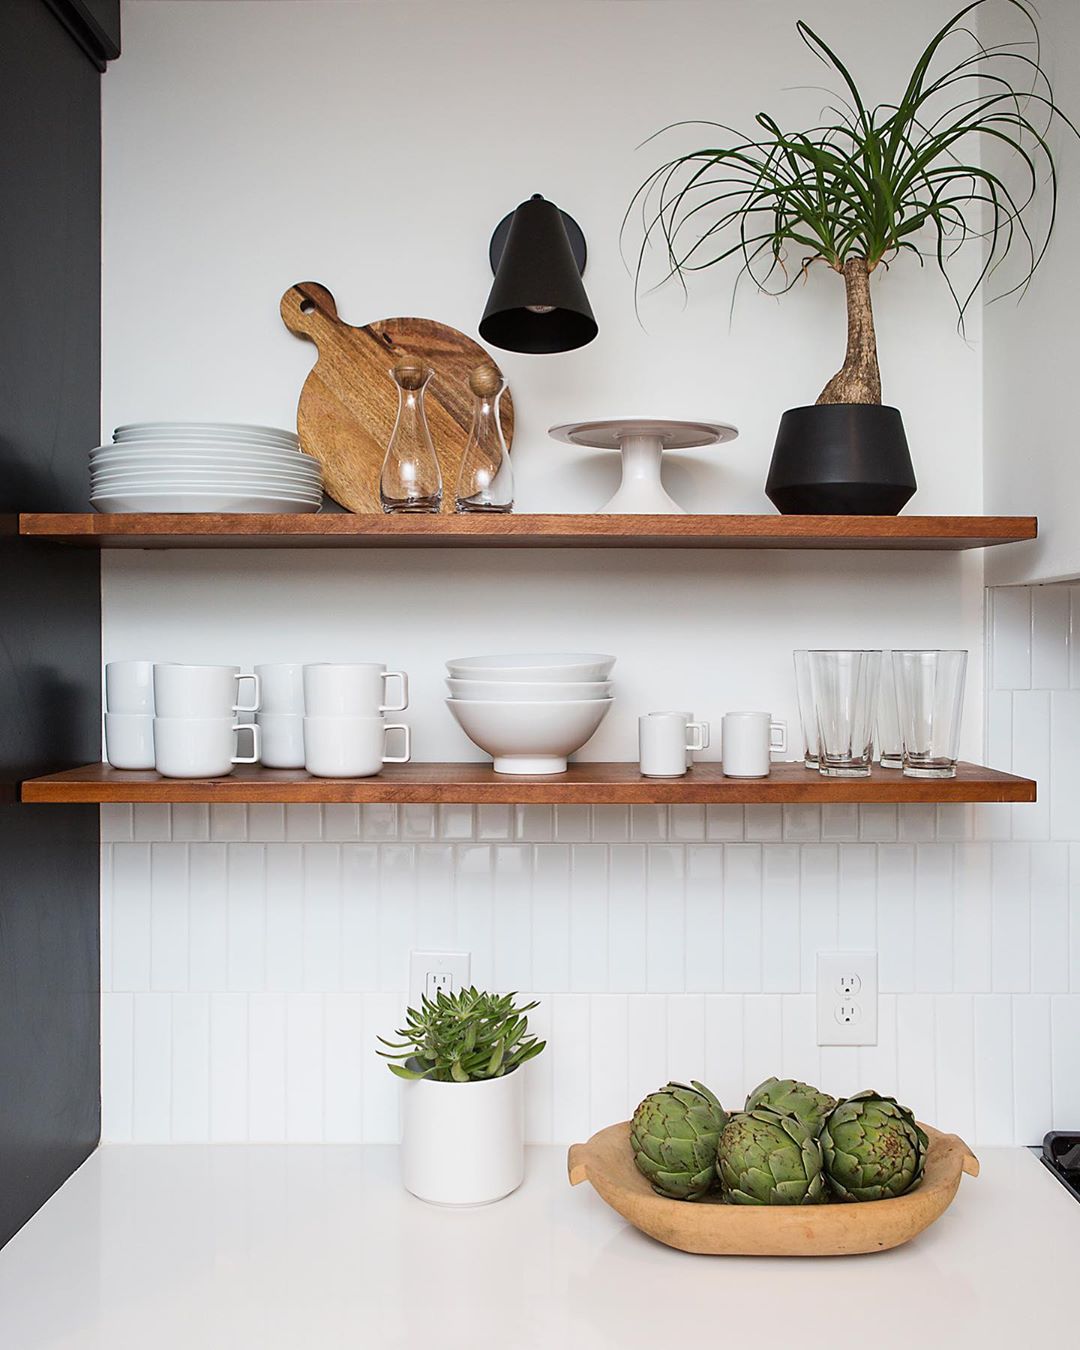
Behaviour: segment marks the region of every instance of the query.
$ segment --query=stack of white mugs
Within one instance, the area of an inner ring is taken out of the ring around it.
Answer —
[[[168,778],[225,777],[235,765],[260,762],[269,769],[303,769],[319,777],[364,777],[379,774],[384,763],[407,763],[412,752],[408,725],[387,722],[384,713],[404,710],[408,703],[408,676],[379,664],[272,664],[256,666],[253,674],[243,673],[238,666],[168,664],[137,660],[106,664],[106,755],[111,767],[126,770],[154,770]],[[389,754],[389,735],[395,731],[402,733],[401,754]],[[251,754],[240,754],[244,732],[251,736]],[[389,699],[389,683],[397,680],[396,702]],[[250,698],[244,702],[245,681],[252,685]]]
[[[304,768],[314,776],[334,778],[378,775],[384,763],[405,763],[411,758],[411,735],[407,724],[386,722],[385,713],[404,711],[408,705],[408,678],[404,672],[388,671],[382,663],[333,664],[280,664],[256,665],[263,698],[256,718],[261,735],[261,761],[266,768],[286,769]],[[401,732],[401,754],[389,754],[390,732]],[[391,682],[396,680],[395,699],[390,699]]]

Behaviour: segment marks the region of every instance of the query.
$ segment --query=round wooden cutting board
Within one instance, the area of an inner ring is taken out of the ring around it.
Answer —
[[[297,429],[302,449],[322,462],[325,492],[344,507],[356,513],[382,512],[378,478],[399,407],[396,385],[388,372],[398,359],[411,356],[432,367],[434,373],[425,396],[426,413],[442,477],[444,513],[453,513],[457,479],[471,424],[473,398],[468,385],[469,374],[479,363],[497,364],[479,344],[452,327],[424,318],[384,319],[357,328],[340,321],[332,294],[318,283],[306,282],[293,285],[282,298],[280,309],[286,328],[316,344],[319,356],[303,386],[298,404]],[[500,402],[500,420],[508,449],[511,444],[514,420],[511,393],[505,389]]]

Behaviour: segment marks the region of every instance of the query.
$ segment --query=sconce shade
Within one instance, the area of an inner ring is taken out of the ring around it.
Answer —
[[[573,350],[589,343],[599,331],[581,280],[581,275],[560,210],[537,194],[514,212],[479,330],[481,338],[504,350],[538,354]]]

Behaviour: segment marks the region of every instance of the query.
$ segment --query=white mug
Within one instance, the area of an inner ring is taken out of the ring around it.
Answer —
[[[303,663],[275,663],[255,665],[254,672],[259,681],[259,710],[264,713],[279,715],[294,714],[302,717],[304,712]]]
[[[314,717],[304,717],[303,730],[306,770],[313,776],[333,778],[356,778],[379,774],[384,763],[406,763],[411,757],[410,728],[404,724],[387,724],[381,716],[361,717]],[[386,736],[392,729],[404,732],[404,753],[393,757],[386,752]]]
[[[686,712],[663,712],[643,715],[639,719],[639,743],[640,773],[650,777],[678,777],[686,773],[691,752],[707,748],[709,744],[709,727],[707,723],[692,721]]]
[[[106,710],[110,712],[121,714],[139,714],[153,716],[155,710],[153,680],[153,662],[145,660],[131,660],[106,663],[105,670]]]
[[[231,719],[231,712],[255,712],[259,706],[259,680],[257,675],[242,673],[237,665],[195,665],[168,663],[155,665],[153,678],[156,716],[167,718]],[[248,704],[238,702],[239,684],[245,679],[253,682],[252,702]]]
[[[234,724],[231,717],[158,717],[154,719],[153,730],[156,769],[163,777],[182,778],[222,777],[229,774],[235,764],[257,763],[259,757],[260,741],[259,728],[252,724]],[[237,738],[240,731],[250,731],[252,736],[252,753],[248,756],[239,756]]]
[[[772,750],[783,752],[787,749],[786,723],[771,720],[771,714],[766,712],[732,712],[724,715],[722,721],[722,763],[724,777],[760,778],[769,776]]]
[[[261,763],[268,768],[286,769],[305,768],[305,759],[303,725],[304,719],[302,715],[286,713],[271,713],[260,710],[256,717],[261,739],[260,756]]]
[[[374,716],[380,713],[403,711],[408,705],[408,679],[405,673],[387,671],[385,665],[376,663],[336,664],[321,663],[304,665],[303,670],[304,710],[307,716],[359,718]],[[387,681],[396,678],[399,682],[399,702],[392,703],[387,700]]]
[[[146,770],[155,768],[155,758],[153,732],[153,716],[148,714],[111,712],[105,712],[106,759],[112,767],[124,770]]]

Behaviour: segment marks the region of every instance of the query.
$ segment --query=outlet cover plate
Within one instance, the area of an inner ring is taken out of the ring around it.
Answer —
[[[409,1007],[416,1009],[420,1007],[422,995],[426,994],[433,999],[439,988],[449,994],[468,986],[470,982],[471,952],[430,951],[412,951],[410,955],[409,980]]]
[[[876,951],[835,951],[817,953],[816,1017],[817,1023],[817,1043],[821,1046],[843,1046],[876,1045],[878,1038],[878,956]]]

